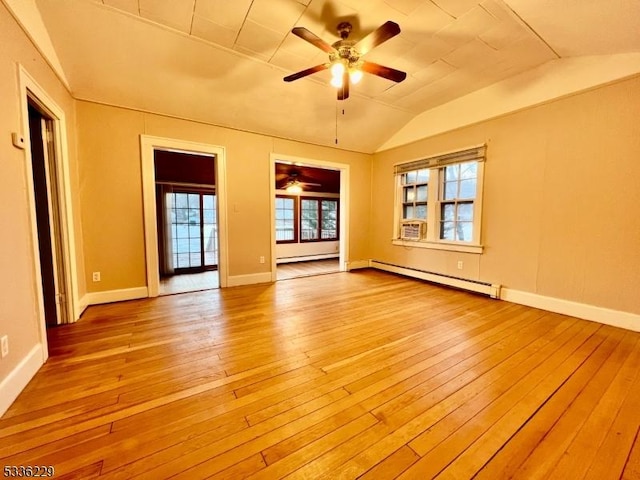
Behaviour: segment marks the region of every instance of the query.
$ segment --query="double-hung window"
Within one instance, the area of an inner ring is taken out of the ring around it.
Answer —
[[[446,249],[478,253],[482,250],[480,239],[482,193],[485,153],[485,145],[468,149],[395,165],[395,174],[397,187],[394,243],[429,248]],[[420,236],[409,241],[403,235],[403,226],[422,224],[427,227],[420,230]]]

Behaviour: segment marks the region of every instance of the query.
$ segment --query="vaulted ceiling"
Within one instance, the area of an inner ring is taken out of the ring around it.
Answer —
[[[364,152],[374,152],[414,117],[468,94],[558,59],[598,55],[603,56],[640,52],[640,0],[210,0],[34,0],[73,94],[77,98],[117,105],[317,144],[336,147]],[[335,26],[346,19],[355,27],[350,37],[357,41],[390,19],[400,25],[401,33],[368,53],[364,59],[408,72],[406,81],[398,84],[369,74],[351,90],[350,99],[338,102],[327,70],[290,83],[283,82],[283,76],[327,61],[327,54],[291,33],[293,26],[304,26],[330,44],[339,39]]]

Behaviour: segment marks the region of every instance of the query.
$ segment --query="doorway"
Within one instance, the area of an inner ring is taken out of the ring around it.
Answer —
[[[156,183],[156,201],[160,290],[158,294],[162,295],[218,288],[220,283],[217,277],[218,257],[218,240],[215,174],[215,155],[207,155],[157,149],[154,153],[154,167]]]
[[[141,150],[148,296],[153,297],[166,294],[227,287],[226,187],[225,152],[224,147],[166,138],[141,135]]]
[[[29,142],[31,154],[31,172],[32,176],[39,265],[45,325],[49,327],[70,323],[70,310],[67,302],[65,262],[63,244],[63,229],[61,219],[62,215],[60,198],[54,129],[54,119],[34,97],[28,96],[27,101],[29,133]]]
[[[272,187],[273,191],[272,214],[273,265],[272,276],[273,281],[346,271],[348,236],[348,188],[349,166],[330,162],[272,155]]]

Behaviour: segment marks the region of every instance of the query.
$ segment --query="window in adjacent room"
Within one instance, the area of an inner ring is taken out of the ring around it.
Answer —
[[[300,198],[300,210],[301,214],[300,227],[301,241],[323,241],[338,240],[338,199],[310,198]]]
[[[485,145],[468,149],[396,165],[395,170],[397,189],[395,243],[406,244],[401,238],[404,227],[420,224],[424,226],[417,241],[411,241],[411,245],[428,248],[451,249],[480,253],[481,201],[485,154]]]
[[[297,197],[291,196],[278,195],[275,200],[276,204],[275,206],[276,242],[279,243],[286,243],[297,242],[297,231],[296,227],[297,219],[297,209],[296,207]]]

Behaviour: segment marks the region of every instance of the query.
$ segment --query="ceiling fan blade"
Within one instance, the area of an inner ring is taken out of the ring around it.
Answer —
[[[336,50],[329,44],[313,33],[307,29],[303,27],[296,27],[292,29],[292,33],[297,36],[319,48],[327,53],[331,53]]]
[[[361,56],[366,54],[372,49],[400,33],[400,28],[398,24],[391,21],[387,21],[381,26],[359,41],[354,47],[360,54]]]
[[[345,68],[343,75],[342,85],[341,86],[338,90],[337,99],[340,100],[344,100],[348,98],[349,96],[349,74],[348,69]]]
[[[407,75],[405,72],[371,62],[364,61],[359,68],[363,71],[371,74],[376,75],[395,82],[401,82],[405,79]]]
[[[285,77],[282,79],[286,82],[290,82],[304,77],[318,72],[324,70],[328,68],[329,64],[321,64],[298,72]]]

